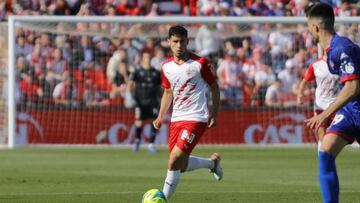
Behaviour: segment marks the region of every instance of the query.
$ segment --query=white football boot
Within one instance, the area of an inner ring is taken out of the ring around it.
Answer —
[[[220,181],[223,177],[223,170],[220,164],[221,158],[219,154],[217,153],[213,153],[210,158],[210,159],[214,161],[214,168],[210,170],[211,174],[212,172],[216,180]]]

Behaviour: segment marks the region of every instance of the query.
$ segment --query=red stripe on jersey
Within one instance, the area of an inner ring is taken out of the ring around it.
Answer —
[[[189,92],[190,94],[192,90],[193,91],[196,87],[196,84],[195,84],[191,87],[190,87]]]
[[[214,72],[211,70],[211,66],[206,58],[202,57],[200,57],[194,54],[190,54],[190,58],[200,63],[201,64],[201,68],[200,72],[204,80],[210,85],[211,85],[216,81],[216,77]]]
[[[304,80],[309,82],[315,80],[314,68],[313,65],[315,62],[314,62],[312,63],[311,63],[305,73]]]
[[[162,83],[161,83],[164,88],[167,89],[171,88],[171,85],[168,79],[164,73],[163,71],[163,67],[165,64],[170,62],[173,61],[173,57],[168,58],[162,65],[161,72]]]
[[[189,96],[184,96],[178,106],[180,107],[181,105],[189,99]]]
[[[359,75],[358,75],[352,74],[354,75],[349,75],[345,77],[343,77],[339,80],[343,83],[347,81],[355,80],[360,78]]]
[[[171,88],[171,85],[168,79],[164,73],[162,68],[161,73],[161,78],[162,82],[161,83],[163,88],[167,89]]]
[[[191,80],[191,78],[189,79],[184,83],[186,84],[184,84],[179,88],[179,92],[180,92],[184,91],[188,84]]]
[[[205,58],[202,59],[204,59],[204,63],[203,61],[202,66],[200,72],[205,81],[210,85],[214,84],[216,81],[215,73],[212,70],[211,66]]]

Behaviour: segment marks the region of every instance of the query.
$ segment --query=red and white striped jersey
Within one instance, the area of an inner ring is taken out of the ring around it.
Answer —
[[[209,117],[209,113],[207,105],[207,94],[208,86],[216,82],[215,74],[211,69],[211,67],[207,60],[194,54],[191,54],[188,60],[182,64],[177,64],[172,57],[165,61],[162,67],[162,86],[166,89],[171,88],[173,92],[173,109],[171,121],[173,122],[178,121],[192,121],[207,122]]]
[[[328,66],[326,61],[322,59],[317,59],[317,60],[310,64],[308,69],[305,74],[304,80],[309,81],[317,80],[316,81],[316,86],[317,84],[315,95],[315,101],[314,106],[315,110],[325,110],[332,103],[336,100],[336,97],[339,91],[338,81],[339,76],[337,75],[331,74],[329,71]]]

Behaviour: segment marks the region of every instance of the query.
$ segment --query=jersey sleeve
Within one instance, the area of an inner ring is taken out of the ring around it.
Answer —
[[[202,61],[201,59],[201,66],[202,64],[200,72],[204,80],[210,85],[212,85],[216,80],[215,72],[213,71],[211,66],[208,61],[207,61],[204,57]]]
[[[311,63],[306,71],[304,76],[304,80],[308,82],[315,80],[314,68],[313,65],[315,63]]]
[[[161,70],[161,84],[164,89],[168,89],[171,88],[171,85],[169,81],[164,72],[163,67]]]
[[[340,81],[343,83],[347,82],[345,81],[355,80],[360,78],[360,65],[355,63],[359,60],[356,59],[356,57],[360,57],[355,54],[357,53],[355,49],[358,47],[350,46],[348,46],[338,52],[337,56],[336,56],[338,60],[339,68]]]

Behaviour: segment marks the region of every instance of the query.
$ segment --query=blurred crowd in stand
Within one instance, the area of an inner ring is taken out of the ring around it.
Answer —
[[[34,28],[18,27],[16,31],[16,86],[17,90],[16,99],[19,104],[49,106],[58,104],[75,107],[122,106],[129,74],[139,67],[143,56],[151,56],[144,60],[159,71],[164,60],[171,54],[166,39],[167,29],[170,25],[164,24],[151,27],[144,25],[132,25],[129,30],[129,26],[115,23],[75,23],[74,30],[82,35],[78,35],[73,32],[61,32],[69,29],[63,24],[58,24],[55,29],[60,32],[41,31]],[[296,91],[308,65],[317,58],[318,49],[304,25],[286,24],[258,24],[240,25],[218,23],[214,24],[194,24],[188,26],[190,37],[189,48],[195,53],[208,58],[213,65],[221,90],[222,108],[271,107],[289,107],[296,106]],[[0,19],[6,22],[8,15],[33,15],[122,16],[165,16],[169,15],[188,16],[304,16],[304,10],[310,1],[305,0],[167,0],[31,0],[7,1],[3,0],[0,4]],[[330,0],[326,3],[331,4],[338,16],[358,16],[360,6],[356,0]],[[338,27],[339,34],[347,36],[356,42],[360,42],[360,24],[343,24]],[[157,31],[158,36],[136,35],[128,31],[134,29],[146,33],[147,29]],[[313,87],[308,90],[308,98],[304,105],[311,106],[313,97]],[[107,36],[85,34],[98,29],[111,34]]]

